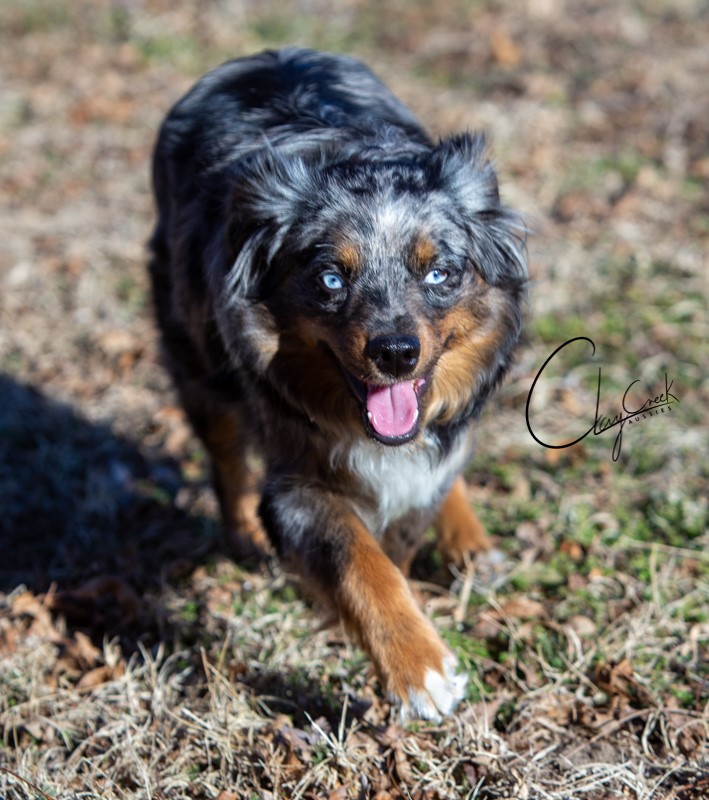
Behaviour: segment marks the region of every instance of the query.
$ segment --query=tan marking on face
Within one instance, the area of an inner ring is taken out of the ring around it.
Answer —
[[[294,324],[292,334],[305,345],[309,348],[315,350],[319,342],[326,340],[326,333],[316,319],[305,317],[297,317]]]
[[[412,253],[412,266],[418,272],[425,272],[437,255],[437,250],[432,240],[424,235],[420,235],[415,242]]]
[[[317,319],[305,317],[298,317],[295,322],[293,329],[294,335],[309,348],[314,351],[324,344],[334,353],[337,359],[357,377],[361,379],[365,378],[370,369],[364,360],[364,353],[368,337],[367,331],[364,327],[354,324],[350,326],[346,337],[338,337],[327,325],[323,324]]]
[[[349,274],[353,274],[359,272],[362,266],[362,254],[355,244],[348,240],[342,240],[336,244],[335,253],[337,261]]]
[[[500,289],[489,288],[486,302],[487,312],[484,317],[479,317],[468,309],[454,309],[448,316],[441,332],[441,338],[444,342],[450,338],[449,349],[442,354],[435,368],[426,414],[426,424],[435,419],[439,423],[448,422],[464,409],[477,391],[479,375],[491,368],[506,333],[503,320],[507,317],[505,310],[508,301]],[[500,313],[494,313],[496,306]]]

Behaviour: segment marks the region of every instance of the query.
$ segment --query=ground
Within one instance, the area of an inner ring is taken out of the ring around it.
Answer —
[[[709,10],[700,0],[450,0],[319,0],[203,2],[199,0],[5,0],[0,7],[0,542],[0,798],[412,798],[700,800],[709,796],[709,661],[707,249]],[[415,565],[415,592],[471,675],[461,713],[439,724],[399,724],[363,654],[332,627],[324,628],[287,573],[235,564],[220,548],[219,526],[203,453],[187,427],[159,361],[146,278],[144,245],[153,222],[148,160],[163,113],[204,70],[232,56],[288,42],[353,53],[367,60],[435,134],[480,127],[490,136],[506,202],[522,211],[530,228],[530,305],[515,371],[480,421],[478,455],[466,474],[470,499],[492,534],[498,557],[452,573],[428,548]],[[576,439],[593,424],[600,370],[599,414],[612,422],[631,383],[626,405],[634,411],[650,397],[656,410],[600,433],[606,422],[569,449],[544,448]],[[588,337],[563,349],[536,384],[529,407],[532,436],[525,415],[533,380],[552,351],[574,337]]]

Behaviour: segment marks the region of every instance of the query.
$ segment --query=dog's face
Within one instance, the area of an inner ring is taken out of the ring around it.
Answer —
[[[366,434],[390,446],[409,442],[430,424],[441,425],[472,414],[504,372],[517,337],[526,270],[519,221],[500,206],[495,176],[479,138],[463,137],[443,142],[438,148],[385,159],[335,158],[315,163],[269,155],[238,180],[231,208],[229,233],[235,261],[230,273],[220,323],[236,353],[250,352],[249,364],[291,402],[323,426],[340,433]]]

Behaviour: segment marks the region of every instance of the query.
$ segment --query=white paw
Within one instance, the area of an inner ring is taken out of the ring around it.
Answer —
[[[403,702],[401,710],[401,722],[414,718],[426,719],[436,721],[440,721],[443,716],[450,715],[464,696],[467,682],[467,675],[461,674],[456,674],[457,660],[451,653],[443,661],[443,673],[430,668],[426,671],[423,689],[408,689],[408,702]]]

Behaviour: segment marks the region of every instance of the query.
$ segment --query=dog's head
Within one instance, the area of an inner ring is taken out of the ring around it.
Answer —
[[[519,334],[520,310],[526,279],[524,230],[518,218],[500,204],[496,178],[481,136],[464,135],[443,141],[438,147],[361,152],[355,148],[321,151],[311,158],[264,151],[236,175],[227,228],[231,257],[220,314],[220,325],[235,354],[275,389],[318,424],[342,433],[344,428],[394,446],[414,439],[422,429],[466,419],[477,412],[487,394],[502,377]]]

